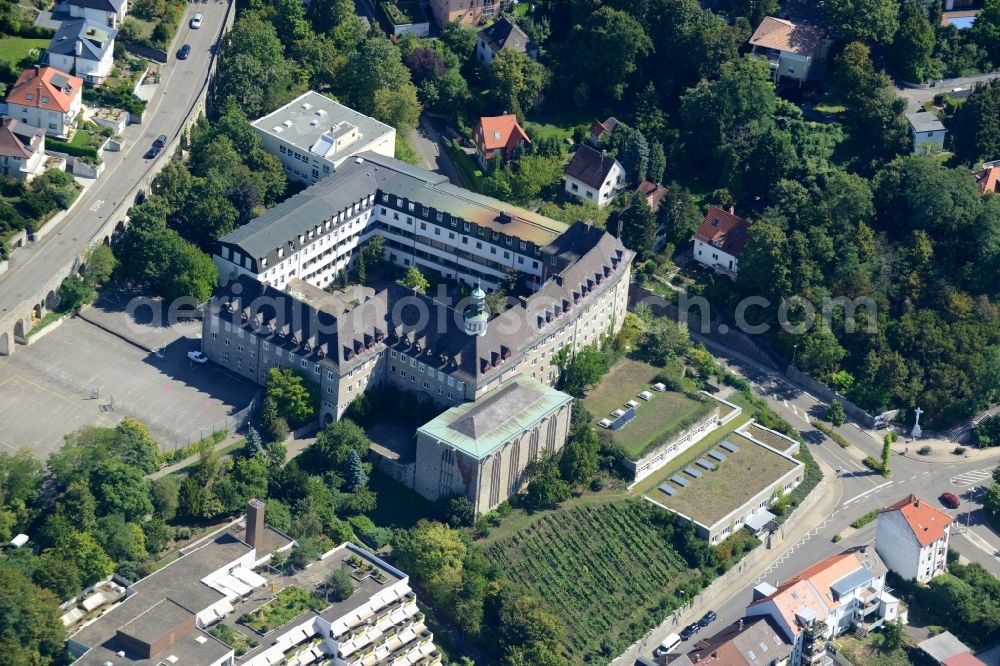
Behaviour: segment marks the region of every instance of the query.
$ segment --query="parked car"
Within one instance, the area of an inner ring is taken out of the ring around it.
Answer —
[[[190,44],[184,44],[179,50],[177,54],[177,58],[181,60],[187,59],[189,57],[191,50]]]
[[[717,619],[717,612],[710,610],[704,614],[698,623],[702,627],[706,627],[710,624]]]
[[[691,624],[686,627],[681,631],[680,636],[682,640],[687,640],[696,634],[701,630],[701,626],[696,622]]]
[[[145,159],[152,159],[158,156],[162,149],[163,148],[153,145],[147,151],[144,156]]]
[[[202,24],[203,17],[201,13],[195,13],[192,18],[190,22],[190,27],[193,29],[199,29]]]
[[[671,652],[681,644],[682,640],[676,633],[671,633],[664,639],[654,652],[654,656],[659,657],[667,654]]]
[[[167,141],[167,135],[159,135],[154,141],[152,145],[157,148],[162,149],[165,145]]]
[[[203,364],[208,362],[208,358],[201,351],[195,350],[187,352],[187,356],[191,361],[199,364]]]
[[[960,502],[959,498],[955,495],[949,492],[945,492],[939,498],[941,503],[947,507],[952,509],[956,509],[960,506]]]

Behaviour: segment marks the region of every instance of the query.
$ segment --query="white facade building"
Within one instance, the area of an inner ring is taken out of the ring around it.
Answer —
[[[583,201],[587,201],[601,207],[607,206],[626,185],[627,177],[624,169],[618,161],[604,152],[596,150],[588,145],[581,145],[574,154],[566,168],[564,176],[564,190],[570,195]]]
[[[340,104],[320,93],[309,91],[271,113],[253,122],[252,126],[261,138],[264,149],[280,160],[289,179],[308,184],[315,183],[331,174],[348,158],[360,152],[369,151],[389,157],[394,157],[396,132],[394,128]]]
[[[943,124],[934,113],[925,111],[906,114],[910,129],[910,133],[913,144],[913,152],[918,153],[934,149],[943,150],[946,129]]]
[[[0,118],[0,177],[29,181],[41,173],[45,159],[45,131],[22,123],[12,118]]]
[[[82,79],[70,75],[50,67],[35,66],[24,70],[7,95],[8,113],[11,117],[23,123],[45,130],[47,136],[64,137],[75,127],[76,119],[82,109]]]
[[[128,0],[68,0],[70,16],[76,18],[84,18],[116,28],[124,21],[128,7]]]
[[[754,601],[747,607],[746,616],[769,616],[794,645],[792,666],[827,666],[833,663],[826,651],[827,641],[855,627],[865,633],[890,621],[906,621],[906,608],[885,586],[886,567],[874,550],[866,545],[826,558],[806,569],[777,587],[763,583],[754,588]]]
[[[117,30],[104,24],[85,18],[64,20],[46,50],[47,64],[61,71],[73,74],[92,84],[100,83],[110,74],[113,67],[114,42]]]
[[[739,270],[739,258],[747,242],[749,225],[744,219],[735,215],[732,206],[727,211],[714,205],[709,207],[708,213],[694,236],[693,256],[696,261],[707,267],[735,277]]]
[[[813,62],[822,57],[823,29],[817,26],[795,22],[767,15],[756,29],[749,42],[752,47],[752,54],[766,60],[770,66],[776,83],[784,79],[794,80],[800,85],[808,79]]]
[[[887,566],[901,577],[919,582],[925,582],[940,574],[947,572],[947,556],[952,518],[913,494],[878,513],[875,547]]]

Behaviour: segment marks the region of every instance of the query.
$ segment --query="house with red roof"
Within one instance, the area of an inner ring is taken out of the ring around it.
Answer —
[[[497,154],[505,162],[509,161],[519,147],[524,148],[532,143],[519,124],[515,114],[505,114],[500,116],[482,117],[477,121],[473,129],[473,136],[476,147],[477,160],[483,169],[488,169]]]
[[[906,606],[890,593],[885,585],[886,567],[875,550],[868,546],[860,546],[821,560],[776,587],[766,582],[754,587],[753,600],[746,610],[748,618],[768,616],[794,646],[791,661],[792,666],[829,663],[826,651],[828,641],[852,629],[866,632],[879,627],[888,621],[907,621]]]
[[[888,567],[903,578],[925,582],[942,573],[947,572],[947,555],[952,517],[915,495],[911,495],[881,510],[877,520],[875,547]]]
[[[735,277],[739,269],[738,262],[747,242],[749,225],[746,220],[735,215],[733,206],[725,209],[712,205],[694,236],[694,259],[705,266]]]
[[[917,647],[936,664],[943,666],[986,666],[985,662],[972,654],[970,649],[949,631],[945,631],[919,643]]]
[[[8,112],[9,116],[27,125],[45,130],[49,136],[66,137],[75,126],[77,117],[82,109],[82,96],[83,80],[52,67],[37,65],[23,71],[7,95]]]
[[[1000,194],[1000,159],[994,161],[985,163],[982,170],[973,173],[979,193],[982,196],[988,193]]]

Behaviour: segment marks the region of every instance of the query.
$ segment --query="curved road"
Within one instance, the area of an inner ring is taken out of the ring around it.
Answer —
[[[222,31],[228,4],[218,1],[190,4],[174,45],[190,44],[192,50],[188,60],[178,60],[172,52],[168,64],[160,65],[161,81],[145,113],[143,125],[130,125],[122,132],[126,144],[120,153],[105,152],[105,171],[81,197],[57,228],[37,242],[12,252],[9,270],[0,277],[0,320],[26,300],[41,300],[35,289],[61,267],[69,264],[94,237],[112,212],[132,204],[123,200],[133,187],[147,176],[153,165],[144,155],[156,137],[162,133],[172,139],[179,133],[206,81],[213,56],[213,47]],[[190,29],[189,20],[195,12],[203,13],[203,26],[197,30]]]

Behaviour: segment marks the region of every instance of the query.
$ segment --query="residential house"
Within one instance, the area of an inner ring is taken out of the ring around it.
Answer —
[[[262,147],[281,161],[288,179],[310,185],[330,175],[350,157],[360,152],[369,151],[389,157],[394,157],[396,132],[394,128],[343,105],[324,95],[314,91],[308,91],[280,108],[252,122],[252,126],[261,139]]]
[[[792,666],[826,666],[833,663],[826,652],[827,642],[853,628],[865,633],[890,621],[906,621],[906,608],[885,585],[886,566],[872,547],[860,546],[819,561],[777,587],[763,583],[754,588],[754,599],[745,611],[748,617],[768,616],[775,622],[785,638],[794,645],[791,660]]]
[[[575,198],[593,203],[599,207],[607,206],[612,200],[626,185],[626,172],[619,162],[604,151],[597,150],[587,145],[580,145],[564,171],[564,190]]]
[[[522,53],[533,59],[537,58],[537,46],[530,40],[525,32],[516,24],[504,17],[478,32],[476,55],[477,59],[484,65],[489,66],[502,50],[507,50]]]
[[[753,55],[766,59],[771,66],[772,74],[776,83],[788,78],[801,86],[808,78],[813,65],[821,53],[824,31],[819,27],[775,17],[766,16],[749,40]]]
[[[611,116],[604,121],[595,121],[590,128],[589,135],[587,140],[593,147],[598,148],[606,142],[617,127],[619,123],[615,117]]]
[[[473,136],[476,147],[476,157],[481,167],[485,170],[489,169],[495,157],[499,156],[505,162],[509,161],[517,150],[531,144],[529,137],[519,124],[515,114],[506,114],[501,116],[481,117],[476,123],[473,129]]]
[[[983,169],[973,174],[975,178],[978,190],[981,196],[990,193],[1000,194],[1000,160],[997,160],[985,163],[984,162]]]
[[[128,9],[128,0],[67,0],[70,16],[74,18],[85,18],[117,29],[124,20]]]
[[[789,641],[773,619],[765,615],[751,618],[740,619],[709,638],[697,640],[685,653],[672,653],[660,657],[660,664],[674,666],[786,666],[789,662],[794,649],[793,643]]]
[[[943,124],[934,113],[926,111],[907,113],[906,117],[910,127],[910,133],[913,144],[913,153],[925,152],[931,149],[943,150],[946,129]]]
[[[75,126],[77,117],[83,108],[82,101],[83,80],[52,67],[36,66],[23,71],[7,95],[8,115],[26,124],[45,129],[48,136],[67,137]]]
[[[915,495],[911,495],[881,510],[877,520],[875,547],[888,567],[902,578],[924,582],[947,571],[947,556],[952,518]]]
[[[733,206],[726,210],[712,204],[694,236],[693,256],[698,263],[735,277],[739,270],[738,262],[747,242],[749,226],[746,220],[735,215]]]
[[[41,173],[45,159],[45,130],[26,125],[13,118],[0,118],[0,175],[7,178],[29,181]]]
[[[667,188],[657,183],[652,183],[646,180],[642,180],[634,192],[644,196],[648,205],[654,214],[658,212],[661,202],[668,192]],[[621,231],[621,226],[626,212],[632,206],[630,199],[623,207],[621,211],[618,215],[615,222],[609,222],[608,229],[617,229],[616,235],[620,237]],[[658,237],[658,245],[663,239]]]
[[[99,84],[110,74],[113,67],[114,42],[117,30],[104,24],[85,18],[64,20],[50,43],[46,52],[47,64],[59,70],[72,73],[91,84]]]
[[[496,16],[502,7],[509,4],[509,0],[430,0],[430,5],[433,16],[440,27],[458,20],[462,25],[476,25],[484,20]]]
[[[945,631],[919,643],[917,647],[935,663],[941,666],[986,666],[985,662],[974,656],[969,648],[949,631]]]

